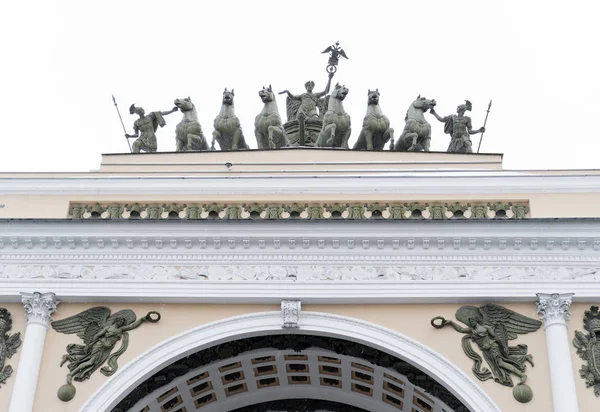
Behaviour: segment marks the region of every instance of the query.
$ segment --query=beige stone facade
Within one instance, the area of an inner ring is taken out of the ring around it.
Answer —
[[[11,403],[28,334],[20,292],[54,292],[61,302],[52,319],[62,320],[95,306],[107,306],[113,312],[130,308],[139,316],[158,310],[163,318],[156,324],[144,324],[130,332],[129,347],[117,361],[125,376],[139,358],[151,357],[156,348],[203,325],[250,314],[281,312],[282,299],[302,301],[298,327],[287,332],[302,334],[302,313],[311,312],[351,319],[417,342],[423,351],[450,362],[443,367],[469,379],[469,388],[457,393],[456,382],[438,381],[471,409],[486,412],[484,407],[469,404],[464,394],[470,393],[501,411],[558,411],[553,393],[570,389],[558,386],[550,359],[571,360],[573,374],[562,378],[574,383],[578,411],[596,411],[600,401],[577,372],[583,363],[572,344],[575,330],[583,330],[583,312],[600,302],[600,225],[599,221],[600,175],[598,171],[503,171],[501,155],[454,155],[443,153],[360,152],[335,150],[290,149],[273,151],[104,155],[99,171],[87,173],[0,174],[0,304],[13,314],[12,332],[21,332],[24,344],[7,363],[16,371],[0,388],[0,411],[16,408]],[[460,306],[496,303],[531,318],[539,318],[536,293],[574,294],[568,325],[568,353],[550,346],[543,325],[537,332],[521,335],[509,344],[526,344],[536,367],[527,366],[527,382],[535,395],[529,403],[517,403],[510,388],[489,380],[481,383],[472,373],[473,363],[461,349],[461,335],[451,328],[434,329],[429,322],[437,315],[451,320]],[[33,402],[33,411],[89,411],[97,398],[123,399],[131,389],[112,394],[105,391],[122,371],[109,378],[96,370],[87,381],[74,382],[77,392],[72,402],[58,400],[56,391],[65,381],[68,367],[59,365],[68,343],[82,343],[75,335],[60,334],[48,327]],[[423,361],[397,352],[393,355],[419,367]],[[180,359],[180,355],[164,360],[163,367]],[[455,205],[464,206],[460,214],[453,214]],[[310,206],[320,209],[318,215],[311,216]],[[261,205],[256,215],[251,215],[253,205]],[[393,207],[404,208],[396,215]]]

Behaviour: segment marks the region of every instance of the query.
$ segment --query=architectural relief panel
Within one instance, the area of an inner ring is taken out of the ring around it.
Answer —
[[[463,202],[437,202],[432,203],[422,202],[382,204],[378,203],[364,204],[335,203],[331,204],[260,204],[256,203],[242,204],[159,204],[80,204],[74,203],[70,205],[69,216],[74,219],[108,219],[112,220],[123,219],[149,219],[153,220],[170,219],[212,220],[217,219],[252,219],[256,220],[287,219],[405,219],[494,219],[523,219],[529,216],[530,209],[528,202],[477,202],[473,203]]]
[[[421,280],[436,281],[452,280],[497,281],[535,280],[546,281],[587,281],[600,280],[600,267],[528,266],[434,266],[334,265],[201,265],[191,266],[138,264],[139,265],[0,265],[0,279],[80,279],[84,280],[101,279],[157,280],[262,281],[328,281],[332,280],[349,281],[417,281]]]

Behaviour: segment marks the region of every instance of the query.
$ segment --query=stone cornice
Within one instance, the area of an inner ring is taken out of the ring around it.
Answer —
[[[259,224],[253,221],[200,221],[178,220],[174,221],[20,220],[0,220],[0,261],[17,261],[22,258],[39,262],[45,259],[58,260],[114,259],[153,260],[164,258],[170,260],[198,259],[203,260],[261,260],[265,259],[315,261],[332,259],[400,261],[429,259],[434,260],[519,262],[525,260],[544,262],[596,262],[600,254],[600,220],[592,219],[561,220],[547,219],[524,219],[520,220],[472,220],[411,221],[405,220],[331,221],[264,221]]]
[[[245,176],[232,174],[228,176],[136,176],[94,175],[71,177],[56,177],[42,178],[35,176],[24,178],[0,178],[0,195],[31,194],[105,195],[110,194],[163,194],[167,195],[180,194],[224,195],[283,194],[295,195],[299,193],[310,194],[456,194],[541,193],[597,193],[600,189],[600,174],[543,174],[536,172],[486,171],[458,171],[399,172],[380,172],[376,174],[356,173],[334,176],[303,176]]]

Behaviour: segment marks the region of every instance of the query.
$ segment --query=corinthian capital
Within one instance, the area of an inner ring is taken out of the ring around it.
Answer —
[[[26,324],[33,323],[38,323],[46,327],[47,327],[52,318],[49,316],[57,310],[57,306],[60,302],[56,297],[54,293],[42,293],[38,292],[30,293],[22,292],[22,303],[24,304],[26,320]]]
[[[573,293],[561,294],[551,294],[537,293],[538,299],[537,306],[538,312],[545,324],[545,328],[554,324],[566,324],[566,321],[569,319],[570,315],[569,311],[572,300]]]

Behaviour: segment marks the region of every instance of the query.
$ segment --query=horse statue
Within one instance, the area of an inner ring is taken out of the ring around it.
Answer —
[[[226,87],[223,94],[222,104],[219,115],[215,118],[214,123],[213,139],[211,146],[211,150],[215,149],[214,144],[216,140],[219,144],[221,150],[235,150],[248,148],[241,129],[239,118],[235,115],[234,104],[234,90],[228,91]]]
[[[176,152],[203,150],[207,150],[209,149],[207,141],[202,131],[198,118],[196,108],[189,97],[181,99],[175,99],[174,104],[183,114],[183,119],[176,127]]]
[[[328,107],[323,117],[323,125],[320,133],[317,139],[316,147],[335,147],[348,148],[348,142],[351,132],[351,121],[350,117],[345,111],[342,103],[349,91],[346,87],[338,85],[337,83],[329,99]]]
[[[364,118],[361,132],[353,148],[355,150],[382,150],[387,142],[391,139],[393,140],[393,136],[394,130],[390,127],[390,120],[383,114],[379,104],[379,98],[380,94],[377,88],[375,91],[368,90],[368,103],[367,112]]]
[[[264,104],[262,111],[255,117],[255,133],[258,149],[277,149],[283,147],[288,146],[289,142],[283,128],[281,118],[279,114],[277,103],[271,85],[267,88],[263,87],[258,93]]]
[[[412,103],[408,109],[405,119],[405,127],[397,142],[393,146],[393,150],[398,151],[429,151],[431,136],[431,127],[424,117],[425,112],[436,105],[436,101],[432,99],[427,99],[419,95]]]

